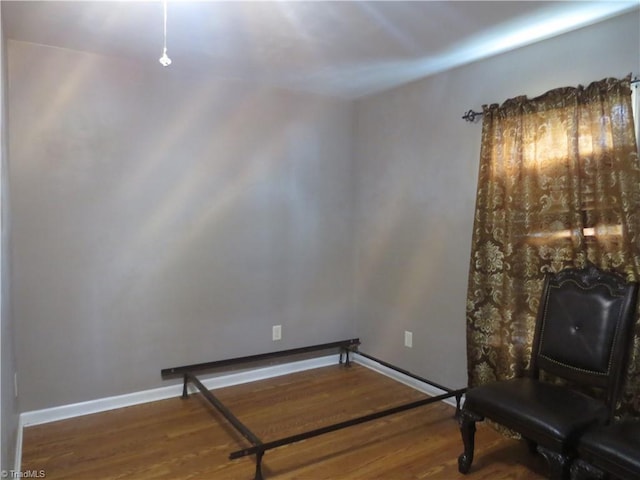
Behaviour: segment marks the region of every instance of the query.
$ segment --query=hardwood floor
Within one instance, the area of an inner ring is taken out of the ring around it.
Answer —
[[[24,430],[22,470],[44,471],[47,479],[88,480],[134,479],[139,480],[163,479],[252,480],[255,470],[254,457],[228,460],[229,453],[250,445],[196,393],[185,400],[175,398],[28,428]],[[539,457],[530,455],[522,442],[506,439],[484,424],[478,424],[475,459],[470,473],[465,476],[457,472],[457,461],[462,445],[453,407],[440,402],[268,451],[263,459],[263,472],[266,480],[300,479],[304,480],[379,479],[389,480],[428,479],[500,480],[505,479],[537,480],[545,478],[545,465]],[[337,365],[217,390],[216,395],[264,442],[422,398],[423,394],[359,365],[353,364],[349,369]]]

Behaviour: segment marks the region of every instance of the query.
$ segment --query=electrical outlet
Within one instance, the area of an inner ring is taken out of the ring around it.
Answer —
[[[272,339],[273,341],[277,341],[282,339],[282,326],[280,325],[274,325],[272,328]]]
[[[412,337],[413,333],[409,331],[405,331],[404,334],[404,343],[405,347],[412,348],[413,341]]]

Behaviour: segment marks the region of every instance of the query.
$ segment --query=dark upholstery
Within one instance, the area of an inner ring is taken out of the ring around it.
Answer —
[[[638,285],[626,282],[616,274],[604,272],[592,266],[583,269],[569,269],[546,277],[540,304],[532,352],[531,367],[527,377],[489,383],[468,390],[460,418],[461,429],[465,450],[459,459],[459,472],[468,473],[473,459],[475,423],[486,417],[519,433],[548,460],[551,478],[561,479],[568,478],[569,468],[577,438],[590,427],[607,423],[612,417],[621,381],[622,368],[629,344],[629,333],[634,321]],[[540,370],[547,372],[545,377],[563,379],[565,386],[541,380]],[[582,392],[595,390],[601,394],[593,397]]]
[[[563,452],[566,440],[576,433],[581,432],[594,422],[606,422],[609,413],[603,402],[565,387],[537,381],[530,378],[518,378],[502,382],[497,382],[473,389],[472,395],[466,398],[465,408],[475,411],[481,411],[486,416],[499,423],[508,425],[518,431],[526,431],[529,439],[537,443],[547,443],[557,450]],[[553,404],[553,408],[546,407]]]
[[[604,426],[598,426],[587,431],[579,440],[577,449],[581,459],[573,470],[575,479],[598,478],[597,472],[608,473],[625,480],[635,480],[640,479],[640,419],[630,419]],[[596,467],[596,471],[588,467]]]
[[[564,283],[560,286],[550,285],[543,319],[541,342],[538,359],[539,368],[556,371],[567,378],[575,378],[577,372],[584,370],[589,373],[602,373],[601,378],[591,379],[592,383],[606,385],[606,376],[612,366],[610,361],[613,346],[613,342],[601,342],[603,338],[613,339],[625,304],[625,296],[612,296],[608,285],[598,285],[587,291],[580,285],[571,281]]]

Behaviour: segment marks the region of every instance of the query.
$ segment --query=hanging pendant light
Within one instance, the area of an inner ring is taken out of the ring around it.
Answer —
[[[169,66],[172,62],[170,58],[168,57],[167,52],[167,1],[165,0],[163,2],[164,15],[163,32],[163,53],[159,60],[160,64],[165,67]]]

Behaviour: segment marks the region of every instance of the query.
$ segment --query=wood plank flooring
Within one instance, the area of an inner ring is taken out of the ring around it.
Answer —
[[[252,480],[255,472],[254,456],[229,461],[228,454],[250,445],[198,394],[192,394],[187,400],[175,398],[28,428],[24,430],[22,470],[43,470],[48,480],[61,479],[70,480],[159,479]],[[546,467],[540,457],[530,455],[522,442],[504,438],[483,423],[478,425],[475,460],[470,473],[465,476],[457,472],[457,461],[462,445],[453,407],[440,402],[268,451],[262,460],[265,480],[304,480],[381,479],[385,480],[440,479],[497,480],[506,479],[537,480],[546,478]],[[357,364],[347,368],[337,365],[217,390],[216,394],[262,441],[269,441],[422,398],[423,394]]]

